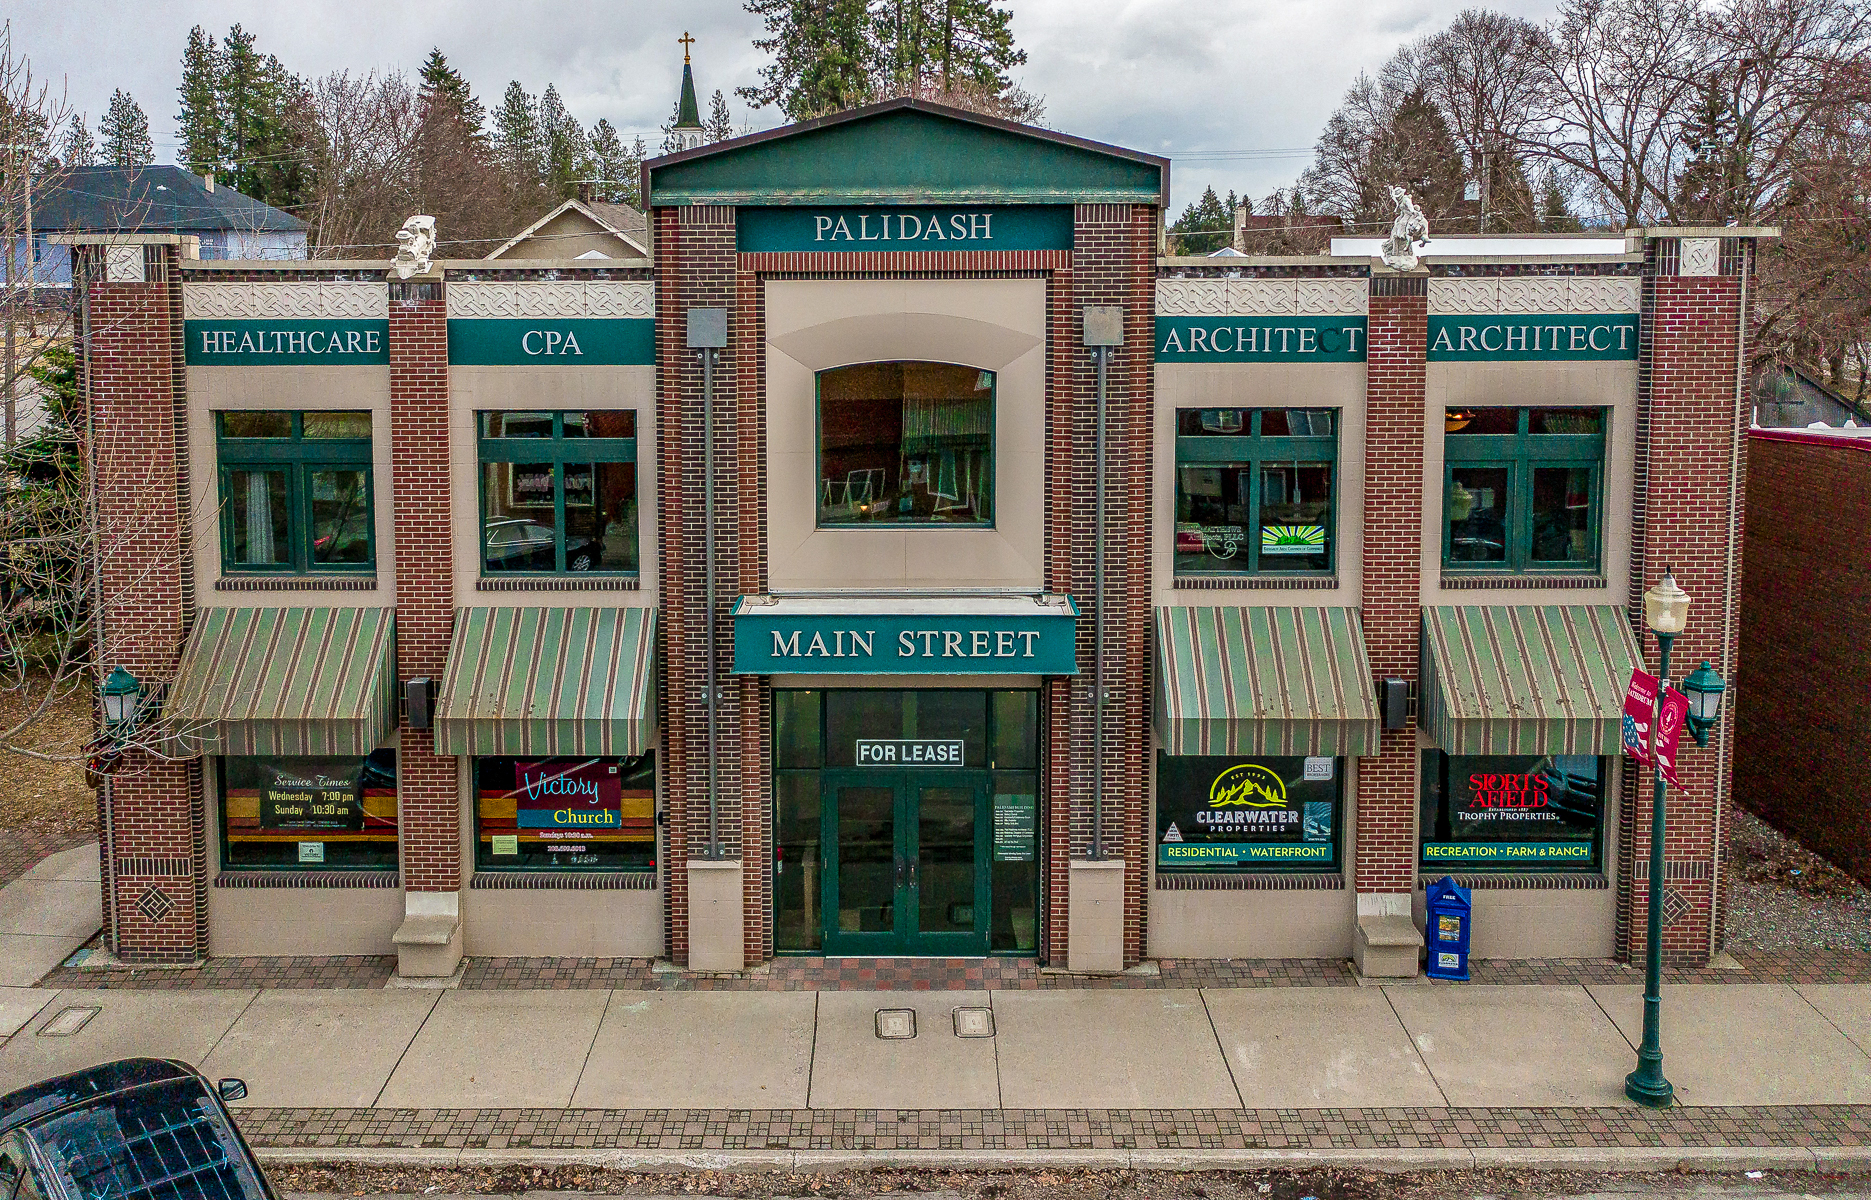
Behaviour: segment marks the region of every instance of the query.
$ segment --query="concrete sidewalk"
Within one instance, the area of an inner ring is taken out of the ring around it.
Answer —
[[[272,1109],[947,1110],[1523,1109],[1627,1106],[1621,1089],[1641,1027],[1638,987],[1411,985],[1365,988],[937,993],[648,993],[632,991],[5,990],[0,1005],[15,1033],[0,1048],[0,1090],[128,1054],[175,1057],[250,1083],[249,1105]],[[1684,1106],[1871,1105],[1871,985],[1722,985],[1666,988],[1665,1065]],[[916,1036],[895,1041],[877,1036],[880,1009],[913,1011]],[[957,1010],[991,1021],[992,1036],[959,1037]],[[66,1037],[46,1027],[73,1008],[89,1019]]]

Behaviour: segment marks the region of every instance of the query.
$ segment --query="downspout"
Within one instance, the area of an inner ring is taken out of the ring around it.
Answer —
[[[705,610],[708,840],[705,857],[716,861],[723,857],[719,831],[719,804],[718,673],[716,627],[717,616],[715,463],[713,429],[713,373],[720,351],[726,344],[726,310],[722,308],[691,308],[688,312],[688,346],[699,353],[703,374],[703,427]]]
[[[1085,345],[1093,350],[1096,376],[1094,571],[1093,759],[1093,784],[1091,860],[1101,860],[1105,857],[1103,834],[1103,772],[1106,692],[1105,655],[1106,546],[1107,534],[1107,487],[1108,363],[1111,350],[1123,344],[1123,308],[1115,306],[1087,306],[1083,311],[1082,337]]]
[[[79,286],[81,331],[80,336],[86,430],[84,461],[86,496],[86,518],[92,574],[92,602],[91,635],[95,674],[94,689],[101,678],[106,652],[104,628],[104,600],[101,576],[102,566],[98,522],[97,442],[95,412],[95,385],[91,356],[93,331],[89,291],[92,281],[88,263],[83,277],[73,280]],[[116,889],[114,843],[114,791],[110,775],[104,772],[100,777],[101,819],[101,874],[106,926],[109,931],[109,948],[114,955],[120,951],[120,938],[115,913]],[[80,263],[77,246],[71,248],[74,270]],[[102,257],[103,247],[98,248],[95,256],[85,255],[87,259]]]
[[[1740,524],[1739,467],[1747,434],[1742,422],[1749,396],[1746,384],[1749,275],[1753,257],[1752,243],[1744,240],[1737,241],[1740,273],[1735,374],[1735,401],[1731,430],[1731,444],[1728,531],[1725,566],[1723,654],[1738,653],[1736,622],[1736,564],[1739,551]],[[1718,767],[1714,790],[1715,807],[1713,859],[1712,863],[1714,886],[1718,890],[1724,884],[1722,864],[1722,813],[1725,800],[1723,763],[1728,763],[1732,769],[1729,731],[1733,719],[1719,724]],[[1712,894],[1709,933],[1709,956],[1714,958],[1719,941],[1717,894]],[[1727,664],[1731,678],[1738,670],[1732,658]]]

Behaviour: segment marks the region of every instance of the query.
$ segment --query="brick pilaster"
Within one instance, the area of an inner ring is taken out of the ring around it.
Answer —
[[[668,951],[677,962],[688,961],[687,859],[705,855],[708,839],[705,546],[702,365],[687,345],[687,311],[695,306],[730,309],[729,346],[719,356],[714,375],[714,426],[716,521],[716,663],[720,687],[717,786],[718,825],[725,856],[743,861],[746,959],[756,963],[768,956],[767,861],[771,854],[765,789],[760,791],[767,737],[765,681],[732,675],[732,631],[725,615],[743,590],[743,568],[758,571],[764,532],[763,507],[742,520],[743,504],[759,494],[762,450],[751,438],[762,419],[758,395],[743,400],[740,381],[750,320],[737,285],[736,232],[732,208],[688,207],[655,209],[658,321],[657,341],[660,478],[681,489],[683,500],[661,508],[663,567],[659,573],[665,645],[662,688],[667,826],[664,876]]]
[[[1423,533],[1423,463],[1426,415],[1427,278],[1381,271],[1371,281],[1368,322],[1363,538],[1362,615],[1367,649],[1375,678],[1404,678],[1416,684],[1419,667]],[[1356,806],[1355,889],[1362,894],[1410,894],[1416,882],[1416,819],[1420,770],[1414,718],[1405,729],[1384,732],[1377,755],[1359,760]]]
[[[172,682],[190,621],[188,518],[186,506],[187,434],[177,266],[173,247],[146,247],[141,282],[103,282],[95,271],[85,283],[89,302],[83,330],[89,357],[83,382],[95,422],[101,643],[99,674],[121,665],[153,690]],[[117,953],[131,962],[188,962],[205,952],[205,828],[199,763],[168,762],[132,749],[123,755],[102,793],[104,919]],[[80,257],[97,266],[95,252]]]
[[[1752,239],[1721,237],[1715,275],[1683,275],[1685,238],[1651,238],[1646,253],[1640,360],[1637,466],[1633,507],[1639,515],[1631,572],[1631,609],[1649,670],[1658,669],[1658,645],[1642,622],[1642,594],[1669,567],[1692,600],[1687,629],[1672,648],[1671,675],[1679,681],[1705,658],[1732,684],[1737,676],[1743,492],[1750,411],[1746,396],[1743,306],[1753,262]],[[1707,749],[1698,749],[1685,733],[1678,769],[1687,790],[1669,789],[1666,801],[1664,952],[1667,963],[1702,966],[1720,945],[1722,861],[1728,825],[1733,716],[1719,724]],[[1650,776],[1627,759],[1620,820],[1619,956],[1636,960],[1645,954],[1652,795]]]
[[[394,529],[396,568],[397,664],[399,683],[418,676],[442,679],[452,627],[453,577],[449,465],[449,393],[446,307],[441,282],[392,281],[388,329]],[[460,797],[456,758],[435,754],[433,730],[412,730],[404,719],[399,726],[398,788],[403,879],[407,891],[452,892],[461,887]]]

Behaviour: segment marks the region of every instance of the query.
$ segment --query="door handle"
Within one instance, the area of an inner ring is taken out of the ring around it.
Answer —
[[[915,860],[911,860],[909,864],[909,887],[913,892],[917,887],[917,864]]]
[[[899,889],[904,886],[905,878],[905,860],[899,856],[895,862],[895,875],[896,885]]]

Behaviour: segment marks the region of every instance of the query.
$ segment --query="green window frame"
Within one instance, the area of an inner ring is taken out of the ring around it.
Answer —
[[[1172,556],[1175,576],[1230,576],[1244,574],[1328,576],[1335,570],[1339,475],[1337,453],[1342,411],[1331,408],[1264,408],[1200,406],[1176,410],[1175,505]],[[1268,472],[1288,467],[1295,471],[1322,463],[1329,476],[1325,510],[1319,518],[1324,534],[1318,554],[1263,554],[1260,518]],[[1233,469],[1249,480],[1241,523],[1210,526],[1183,517],[1192,500],[1184,492],[1184,469],[1205,465]],[[1269,435],[1262,431],[1268,413],[1279,413],[1291,429],[1297,413],[1304,415],[1308,427],[1327,422],[1331,431],[1328,435]],[[1226,414],[1232,417],[1207,423],[1237,425],[1239,433],[1184,434],[1185,425]],[[1225,530],[1237,531],[1231,539]]]
[[[1421,758],[1418,870],[1425,874],[1602,873],[1607,813],[1610,806],[1612,758],[1592,755],[1451,755],[1439,749],[1424,749]]]
[[[638,456],[634,409],[561,411],[511,410],[477,412],[480,572],[483,577],[540,576],[571,573],[627,578],[639,576],[641,563],[637,537],[640,526],[640,499],[633,470]],[[596,477],[601,464],[631,464],[633,471],[623,523],[629,546],[628,566],[604,566],[603,531],[595,540],[568,534],[568,507],[593,507],[600,523],[608,521],[595,494],[590,505],[568,505],[567,467],[590,466],[594,478],[586,486],[595,493],[601,487]],[[551,549],[548,557],[542,536],[536,550],[508,567],[492,567],[494,546],[499,526],[514,524],[517,518],[492,516],[490,484],[503,475],[496,468],[505,467],[506,506],[500,511],[510,512],[515,503],[515,470],[522,465],[550,468],[552,525],[550,529],[531,521],[527,532],[550,533]],[[577,422],[589,417],[619,418],[628,413],[631,437],[566,436],[568,417]],[[536,433],[511,432],[531,427]]]
[[[214,759],[219,808],[220,866],[223,871],[380,871],[397,869],[400,820],[396,750],[383,747],[363,756],[221,756]],[[287,813],[269,803],[268,782],[281,783],[281,774],[294,786],[285,794]],[[324,775],[351,793],[347,796],[322,795],[304,785]],[[288,815],[296,803],[315,805],[336,803],[335,810]]]
[[[221,563],[224,574],[371,574],[376,570],[375,543],[373,447],[371,437],[332,437],[306,433],[306,417],[338,419],[361,417],[367,425],[371,414],[354,410],[277,412],[259,409],[215,412],[218,482],[220,499]],[[235,474],[253,475],[264,470],[282,475],[288,550],[286,560],[260,563],[237,560],[237,503],[250,501],[236,497]],[[316,485],[313,476],[343,471],[357,471],[362,477],[362,512],[344,515],[342,525],[361,528],[366,555],[359,561],[321,560],[315,519]],[[287,431],[271,436],[247,436],[237,429],[242,423],[259,423],[286,417]]]
[[[1442,568],[1447,573],[1508,574],[1595,574],[1602,569],[1604,463],[1609,410],[1601,407],[1499,407],[1491,409],[1445,408],[1443,499],[1441,530]],[[1458,497],[1457,475],[1481,471],[1504,472],[1506,513],[1498,531],[1457,530],[1468,518],[1456,519],[1457,511],[1473,511],[1475,496],[1466,486]],[[1585,471],[1586,487],[1575,493],[1567,481],[1565,506],[1586,509],[1583,530],[1555,528],[1536,511],[1537,474],[1553,470]],[[1513,433],[1464,433],[1456,426],[1487,412],[1513,414]],[[1597,433],[1534,431],[1536,413],[1547,422],[1556,417],[1583,425],[1587,416],[1596,417]],[[1558,534],[1579,557],[1541,557],[1539,548],[1550,544]],[[1498,543],[1500,558],[1475,557],[1490,554]],[[1578,546],[1577,533],[1583,533],[1583,547]]]
[[[1343,870],[1346,758],[1329,756],[1203,755],[1176,756],[1158,749],[1155,765],[1156,870],[1162,874],[1332,874]]]

